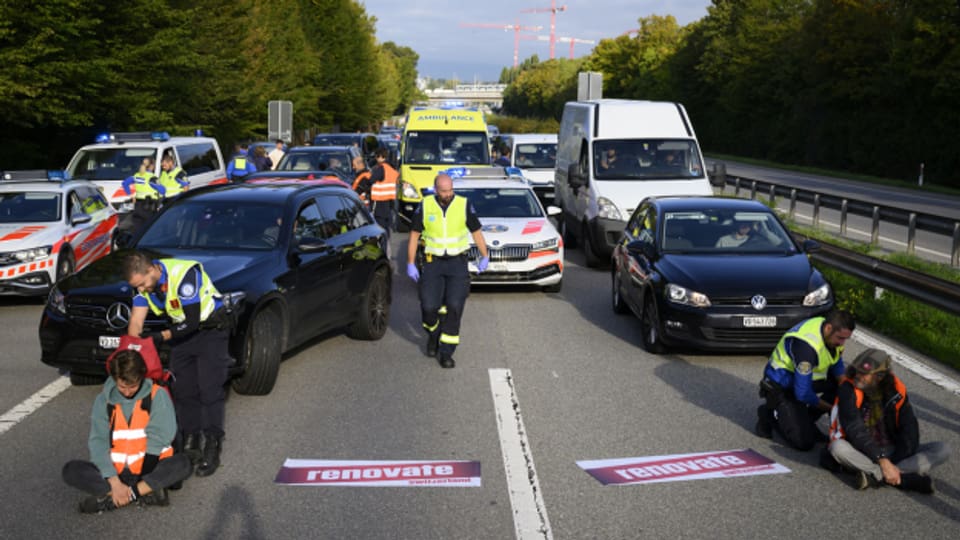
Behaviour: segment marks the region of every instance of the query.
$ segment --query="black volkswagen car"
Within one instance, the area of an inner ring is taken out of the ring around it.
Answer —
[[[342,328],[357,339],[374,340],[382,338],[387,328],[391,295],[391,272],[386,256],[386,236],[354,193],[339,180],[314,180],[297,183],[283,180],[192,189],[165,208],[136,236],[120,240],[123,244],[161,258],[171,257],[199,261],[237,315],[237,324],[231,335],[230,353],[237,360],[233,388],[241,394],[268,394],[275,384],[282,353],[322,333]],[[104,362],[127,327],[134,290],[120,278],[120,261],[127,250],[121,249],[57,284],[51,292],[40,323],[39,332],[43,363],[69,371],[74,384],[92,383],[104,379]],[[145,330],[156,331],[166,326],[166,320],[149,315]]]
[[[798,322],[828,312],[835,304],[831,288],[820,272],[811,265],[807,254],[820,246],[810,239],[799,246],[772,210],[758,201],[715,197],[678,197],[647,198],[633,213],[612,256],[612,303],[615,313],[633,312],[640,319],[643,345],[650,352],[659,353],[671,346],[719,350],[752,350],[769,352],[783,334]]]

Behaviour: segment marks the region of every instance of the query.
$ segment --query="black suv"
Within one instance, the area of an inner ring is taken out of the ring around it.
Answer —
[[[282,353],[322,333],[343,328],[356,339],[378,340],[386,333],[391,297],[391,273],[386,254],[386,237],[352,190],[337,180],[273,181],[260,180],[256,183],[228,185],[191,190],[166,207],[137,236],[120,240],[122,244],[147,252],[157,258],[170,257],[199,261],[238,316],[229,349],[235,359],[233,389],[242,394],[268,394],[275,384]],[[126,249],[105,257],[61,282],[51,292],[39,326],[43,363],[69,371],[74,384],[94,383],[104,378],[104,361],[127,328],[133,291],[120,277],[120,261]],[[167,326],[165,318],[150,316],[145,325],[150,332]],[[168,351],[160,351],[165,361]]]

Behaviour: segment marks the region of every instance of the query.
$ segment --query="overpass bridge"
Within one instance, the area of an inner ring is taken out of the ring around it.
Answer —
[[[456,102],[464,106],[485,106],[497,109],[502,107],[503,92],[507,85],[503,84],[465,84],[458,85],[453,89],[437,89],[425,91],[430,104],[439,106],[449,102]]]

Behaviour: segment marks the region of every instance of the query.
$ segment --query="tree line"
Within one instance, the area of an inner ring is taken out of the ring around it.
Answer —
[[[391,115],[402,114],[419,94],[416,85],[418,56],[410,47],[376,41],[375,20],[357,0],[127,0],[118,3],[99,0],[3,0],[0,7],[0,169],[61,167],[79,145],[91,142],[96,133],[107,131],[164,131],[185,136],[199,129],[219,140],[227,152],[234,141],[265,139],[268,100],[292,101],[294,134],[310,129],[354,131],[366,129]]]
[[[925,182],[960,187],[960,33],[960,4],[952,0],[714,0],[705,18],[681,27],[672,16],[641,17],[637,34],[602,40],[587,58],[526,63],[517,70],[505,70],[500,80],[510,83],[504,95],[504,112],[520,116],[560,118],[563,102],[576,99],[576,72],[587,70],[603,72],[603,97],[680,101],[687,107],[705,150],[803,165],[832,168],[916,182],[923,163]]]

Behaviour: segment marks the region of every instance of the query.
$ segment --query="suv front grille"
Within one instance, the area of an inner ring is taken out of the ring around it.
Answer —
[[[490,248],[488,245],[488,251],[491,262],[513,262],[524,261],[528,258],[530,250],[530,244],[525,245],[510,245],[499,248]],[[479,249],[475,246],[470,248],[469,258],[473,260],[479,259],[480,255]]]

